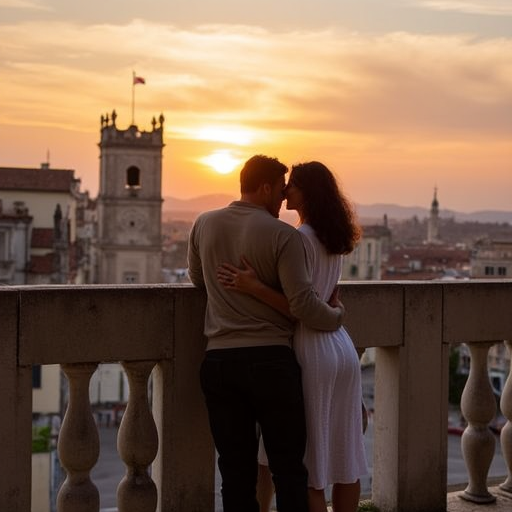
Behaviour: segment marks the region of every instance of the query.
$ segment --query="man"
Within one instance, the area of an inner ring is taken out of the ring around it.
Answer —
[[[300,369],[290,346],[294,328],[292,320],[251,296],[228,291],[217,281],[217,267],[224,262],[239,262],[244,255],[262,281],[285,294],[289,301],[291,313],[311,328],[335,331],[341,324],[344,312],[341,306],[333,307],[319,300],[312,287],[301,234],[291,226],[277,219],[284,196],[286,166],[274,158],[258,155],[247,161],[240,173],[241,199],[222,209],[204,213],[196,220],[190,236],[188,257],[190,279],[197,286],[206,288],[208,298],[205,322],[205,334],[208,339],[207,351],[201,369],[201,384],[207,405],[211,430],[219,456],[218,463],[222,479],[222,493],[224,512],[259,512],[256,493],[258,439],[255,425],[260,425],[276,491],[276,501],[278,512],[307,512],[307,472],[303,464],[306,435]]]

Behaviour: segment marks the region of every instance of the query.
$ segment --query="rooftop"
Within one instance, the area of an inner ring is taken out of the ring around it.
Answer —
[[[74,170],[62,169],[51,169],[43,166],[42,168],[28,168],[6,167],[0,167],[0,190],[16,190],[35,191],[58,192],[70,192],[73,184],[77,181],[74,177]]]

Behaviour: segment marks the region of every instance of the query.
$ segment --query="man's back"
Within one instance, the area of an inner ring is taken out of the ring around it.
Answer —
[[[208,306],[205,325],[205,333],[210,341],[209,348],[230,348],[240,346],[289,345],[293,330],[293,322],[269,306],[245,294],[239,294],[228,291],[217,281],[216,269],[223,262],[239,263],[242,256],[246,257],[264,282],[276,289],[281,289],[279,268],[284,265],[293,265],[293,261],[284,261],[283,255],[297,253],[299,258],[304,258],[304,252],[295,229],[291,226],[276,219],[263,208],[246,202],[237,201],[225,208],[205,213],[198,218],[191,234],[189,249],[189,272],[192,282],[198,286],[205,285],[208,296]]]

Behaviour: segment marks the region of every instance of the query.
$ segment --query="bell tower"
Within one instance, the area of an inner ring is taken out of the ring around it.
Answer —
[[[97,272],[96,282],[117,284],[126,283],[152,283],[161,282],[161,213],[162,199],[161,186],[164,116],[152,120],[152,132],[141,131],[133,124],[123,131],[116,126],[117,115],[114,109],[111,115],[101,116],[100,161],[100,183],[97,203],[98,225],[96,258]]]
[[[435,187],[434,192],[434,196],[431,204],[430,215],[428,220],[428,224],[427,243],[432,244],[439,244],[441,241],[439,237],[439,203],[437,197],[437,187]]]

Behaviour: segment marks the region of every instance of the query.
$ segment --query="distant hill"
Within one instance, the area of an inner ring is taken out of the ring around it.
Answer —
[[[180,199],[173,197],[165,197],[164,200],[163,211],[178,211],[201,212],[208,210],[219,208],[225,206],[237,198],[224,194],[210,194],[188,199]]]
[[[200,213],[208,210],[217,209],[225,206],[237,198],[224,194],[210,194],[188,199],[180,199],[173,197],[164,197],[162,212],[162,220],[165,222],[181,220],[193,222]]]
[[[169,196],[164,198],[163,210],[164,219],[169,218],[193,221],[198,214],[204,211],[223,207],[238,198],[223,194],[210,194],[188,199],[180,199]],[[429,208],[410,206],[402,206],[394,204],[379,203],[379,204],[366,205],[356,204],[356,208],[359,218],[364,222],[376,222],[381,223],[385,213],[389,219],[402,220],[411,218],[415,216],[420,220],[429,216]],[[459,222],[506,223],[512,224],[512,211],[485,210],[466,213],[445,209],[440,209],[440,216],[444,218],[453,218]],[[291,223],[295,223],[296,215],[283,209],[281,213],[281,219]]]
[[[429,208],[409,206],[402,206],[394,204],[384,204],[362,205],[356,205],[358,216],[362,219],[372,219],[381,221],[385,213],[389,219],[402,220],[411,218],[415,216],[420,220],[429,216],[430,212]],[[446,209],[440,209],[440,217],[445,218],[453,218],[459,222],[464,222],[499,223],[507,223],[512,224],[512,211],[488,210],[478,211],[467,213]]]

